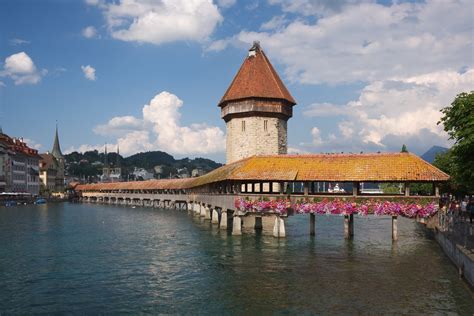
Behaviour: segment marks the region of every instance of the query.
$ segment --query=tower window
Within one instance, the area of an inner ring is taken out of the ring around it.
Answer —
[[[264,131],[267,131],[268,129],[268,120],[264,120]]]
[[[242,121],[242,131],[245,132],[245,121]]]

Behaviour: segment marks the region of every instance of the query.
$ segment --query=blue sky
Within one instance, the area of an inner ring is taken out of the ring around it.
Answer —
[[[114,148],[118,143],[124,155],[146,150],[164,150],[176,156],[202,156],[224,161],[225,129],[217,104],[237,71],[253,41],[258,40],[298,103],[289,122],[289,145],[291,153],[322,152],[398,151],[404,142],[413,153],[421,154],[433,145],[449,146],[449,141],[441,126],[435,125],[440,116],[439,109],[449,104],[459,92],[474,90],[473,5],[471,1],[391,1],[321,0],[209,1],[93,0],[61,1],[5,0],[0,2],[0,124],[6,134],[27,139],[29,144],[43,151],[51,149],[56,119],[59,125],[63,151],[103,148],[105,142]]]

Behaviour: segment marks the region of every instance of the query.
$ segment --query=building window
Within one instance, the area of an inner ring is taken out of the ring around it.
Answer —
[[[245,121],[242,121],[242,132],[245,132]]]
[[[267,131],[268,129],[268,120],[264,120],[264,131]]]

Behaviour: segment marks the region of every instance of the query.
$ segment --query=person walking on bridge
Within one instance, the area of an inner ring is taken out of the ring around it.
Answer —
[[[469,201],[467,205],[467,212],[469,213],[470,223],[471,224],[473,223],[474,215],[474,200],[472,196],[470,196]]]

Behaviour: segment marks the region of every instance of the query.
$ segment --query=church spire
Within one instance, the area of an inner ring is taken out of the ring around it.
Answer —
[[[51,152],[53,156],[57,159],[62,159],[64,158],[62,153],[61,151],[58,134],[58,125],[56,121],[55,139],[54,140],[53,148]]]
[[[119,146],[117,143],[117,150],[116,163],[116,167],[120,167],[120,157]]]
[[[108,167],[108,156],[107,147],[107,143],[105,143],[105,153],[104,151],[105,155],[105,160],[104,158],[105,167]]]

